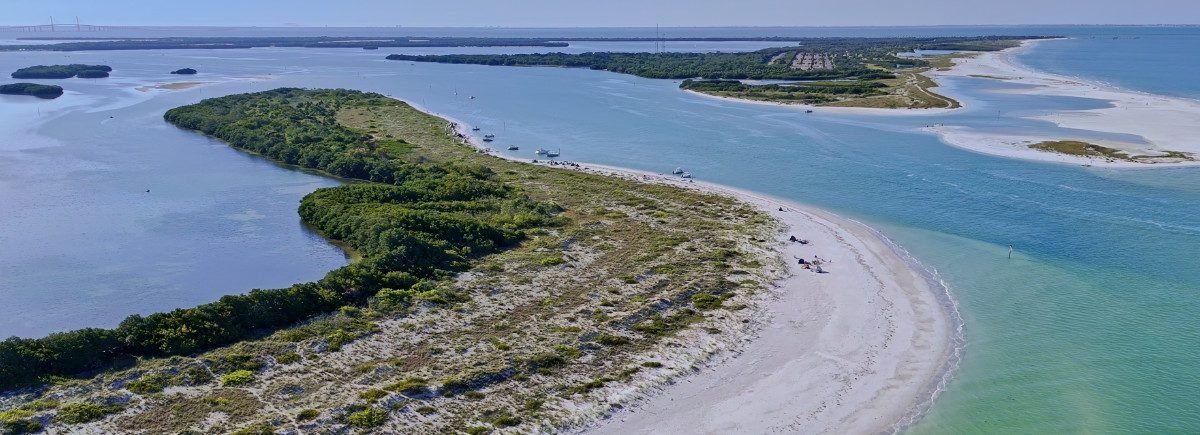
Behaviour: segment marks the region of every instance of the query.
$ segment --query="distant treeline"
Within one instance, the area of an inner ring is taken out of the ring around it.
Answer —
[[[669,79],[701,78],[710,79],[831,79],[851,77],[868,72],[862,68],[846,68],[831,70],[798,71],[781,65],[768,65],[768,61],[777,53],[770,49],[746,53],[618,53],[610,52],[571,54],[560,53],[497,55],[404,55],[394,54],[386,57],[390,60],[504,66],[553,66],[586,68],[631,74],[646,78]]]
[[[23,95],[32,96],[45,99],[53,99],[63,95],[63,87],[52,85],[45,85],[30,83],[16,83],[11,84],[0,85],[0,94],[15,95]]]
[[[716,95],[736,96],[740,98],[767,99],[774,101],[789,101],[810,104],[819,104],[833,102],[843,98],[860,98],[887,94],[885,84],[870,80],[856,80],[832,82],[803,82],[780,84],[749,85],[736,80],[684,80],[679,88]]]
[[[13,45],[0,45],[0,51],[73,51],[96,50],[144,50],[167,49],[234,49],[264,47],[345,48],[380,47],[567,47],[569,43],[556,40],[528,38],[476,38],[454,37],[415,38],[373,37],[171,37],[167,38],[145,38],[111,39],[65,42],[53,44]]]
[[[99,78],[108,77],[113,68],[106,65],[96,65],[70,64],[68,65],[40,65],[29,67],[19,69],[11,74],[11,78],[22,79],[63,79],[75,77],[84,78]]]
[[[386,47],[567,47],[572,42],[674,42],[691,41],[714,42],[750,42],[755,41],[797,43],[802,46],[836,50],[840,47],[860,47],[864,45],[897,45],[918,46],[927,49],[968,50],[987,51],[999,48],[994,44],[1025,39],[1038,39],[1043,37],[996,36],[952,38],[826,38],[766,36],[762,37],[705,37],[683,38],[624,37],[612,38],[567,37],[557,38],[426,37],[393,37],[360,36],[356,37],[176,37],[154,38],[77,38],[43,37],[19,38],[24,40],[65,41],[52,44],[0,45],[0,51],[60,51],[115,50],[192,49],[231,49],[265,47],[347,48]]]
[[[799,39],[800,47],[781,47],[741,53],[633,53],[593,52],[578,54],[552,53],[541,54],[453,55],[389,55],[388,60],[507,66],[554,66],[587,68],[635,75],[648,78],[671,79],[701,78],[706,79],[760,79],[815,80],[870,77],[878,71],[870,66],[901,67],[927,66],[927,62],[920,59],[897,57],[898,53],[910,52],[923,49],[950,49],[992,51],[1016,46],[1022,39],[1034,39],[1038,37],[1011,37],[989,36],[985,37],[953,38],[817,38]],[[799,48],[807,52],[828,54],[833,62],[833,69],[792,70],[789,62],[771,62],[776,56],[793,54]]]
[[[466,268],[471,258],[503,249],[522,239],[524,229],[554,224],[557,208],[529,200],[522,192],[493,180],[491,170],[478,166],[405,162],[388,153],[389,146],[339,124],[334,117],[340,107],[395,103],[380,95],[343,90],[276,89],[272,91],[215,98],[167,111],[164,119],[178,126],[211,135],[237,148],[280,162],[317,170],[340,177],[368,182],[316,190],[301,201],[301,220],[330,238],[341,241],[362,255],[362,260],[330,272],[320,281],[226,297],[209,304],[145,316],[132,315],[113,329],[92,328],[52,334],[42,339],[10,338],[0,343],[0,389],[41,382],[53,375],[71,375],[108,367],[118,361],[135,357],[192,354],[277,329],[349,304],[365,304],[400,311],[419,301],[447,301],[456,298],[433,284]]]
[[[829,82],[803,82],[780,84],[748,85],[736,80],[689,80],[683,81],[681,88],[700,91],[729,91],[736,92],[751,89],[794,90],[802,92],[838,95],[879,95],[883,93],[879,90],[888,87],[876,81],[860,80]]]

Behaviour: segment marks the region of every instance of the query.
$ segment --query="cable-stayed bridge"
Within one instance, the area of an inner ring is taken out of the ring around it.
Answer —
[[[81,23],[77,16],[73,22],[56,22],[54,18],[50,17],[49,23],[45,24],[4,26],[0,26],[0,31],[31,32],[86,32],[110,30],[117,26],[105,26]]]

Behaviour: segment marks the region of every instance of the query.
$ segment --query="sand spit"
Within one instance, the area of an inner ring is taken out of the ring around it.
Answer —
[[[774,216],[784,229],[777,236],[781,256],[790,266],[789,274],[768,294],[760,295],[764,315],[753,338],[727,345],[728,351],[717,352],[692,373],[610,397],[610,402],[623,404],[620,410],[586,426],[581,431],[606,434],[647,433],[864,433],[893,432],[911,422],[932,401],[956,364],[962,344],[961,324],[953,304],[940,281],[876,231],[864,225],[815,208],[727,186],[635,170],[590,164],[540,161],[566,168],[701,190],[734,197]],[[485,144],[472,139],[462,123],[452,120],[468,142],[490,153]],[[800,263],[801,258],[808,264],[817,259],[824,274]],[[791,242],[791,235],[807,243]]]

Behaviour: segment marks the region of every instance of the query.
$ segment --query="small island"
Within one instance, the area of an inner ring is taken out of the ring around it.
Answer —
[[[63,88],[55,85],[44,85],[32,83],[14,83],[10,84],[0,85],[0,94],[9,95],[21,95],[32,96],[45,99],[55,99],[63,94]]]
[[[197,74],[197,70],[196,70],[192,68],[183,68],[171,72],[170,74],[181,75],[193,75]]]
[[[1120,161],[1139,163],[1175,163],[1195,161],[1195,157],[1190,153],[1178,151],[1167,150],[1154,154],[1142,154],[1129,151],[1076,140],[1049,140],[1028,145],[1029,149],[1080,157],[1098,159],[1102,159],[1109,163]]]
[[[97,65],[71,64],[69,65],[40,65],[29,67],[19,69],[11,74],[11,77],[17,79],[65,79],[74,77],[83,78],[101,78],[108,77],[113,68],[106,65]]]
[[[461,54],[439,55],[389,55],[388,60],[505,66],[553,66],[586,68],[634,75],[646,78],[683,80],[680,89],[711,96],[773,103],[875,108],[938,108],[951,109],[961,107],[959,102],[931,91],[937,84],[924,73],[932,69],[949,69],[956,58],[971,55],[958,53],[926,57],[910,55],[925,50],[964,52],[997,51],[1018,46],[1022,40],[1043,38],[1035,37],[982,36],[978,37],[894,38],[810,38],[798,40],[799,46],[771,48],[741,53],[629,53],[601,52],[574,54],[559,53],[474,55]]]

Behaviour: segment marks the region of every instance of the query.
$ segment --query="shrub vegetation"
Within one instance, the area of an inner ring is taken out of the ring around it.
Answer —
[[[63,79],[75,77],[87,78],[107,77],[112,68],[106,65],[68,64],[70,65],[40,65],[29,67],[19,69],[11,74],[11,77],[17,79]],[[86,72],[87,77],[80,74]]]
[[[339,107],[370,104],[387,98],[382,95],[343,90],[310,91],[286,88],[254,94],[231,95],[169,110],[164,119],[178,126],[203,132],[242,150],[346,179],[372,182],[320,189],[302,199],[300,219],[332,240],[339,240],[363,256],[361,260],[328,273],[322,280],[279,289],[257,289],[242,295],[228,295],[213,303],[146,316],[132,315],[114,329],[90,328],[53,334],[41,339],[10,338],[0,343],[0,389],[39,382],[52,375],[69,375],[104,368],[119,359],[134,356],[188,355],[241,340],[261,331],[277,329],[347,305],[366,304],[375,294],[389,311],[404,310],[416,302],[453,303],[463,298],[434,284],[466,268],[471,258],[501,250],[523,239],[523,230],[552,224],[557,207],[532,201],[519,190],[493,180],[493,173],[482,165],[407,162],[393,158],[392,151],[365,135],[339,125],[334,116]],[[332,330],[327,338],[334,350],[371,329]]]

